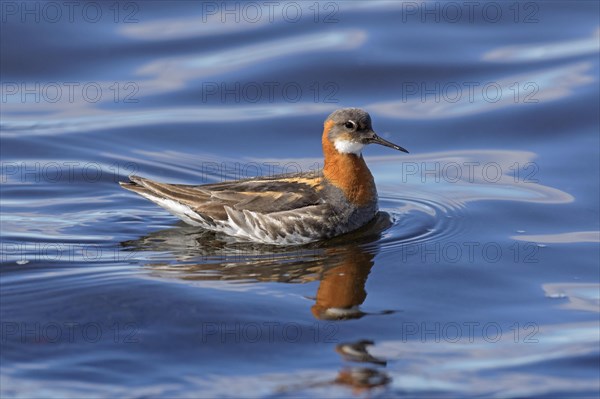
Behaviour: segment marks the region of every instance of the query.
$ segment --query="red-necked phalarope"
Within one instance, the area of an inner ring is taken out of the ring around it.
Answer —
[[[378,210],[376,189],[373,177],[364,160],[361,151],[365,145],[375,143],[401,151],[409,152],[403,148],[379,137],[372,129],[370,115],[363,110],[354,108],[336,110],[325,120],[322,141],[324,156],[324,167],[322,171],[280,175],[203,185],[185,185],[161,183],[137,176],[129,176],[131,182],[120,185],[154,202],[189,224],[262,243],[275,244],[301,244],[329,238],[353,231],[373,219]]]

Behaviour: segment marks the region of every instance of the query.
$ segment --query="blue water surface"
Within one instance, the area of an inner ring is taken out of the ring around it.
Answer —
[[[1,123],[0,395],[4,398],[157,397],[182,398],[213,397],[598,397],[600,388],[599,161],[599,86],[600,22],[598,1],[471,2],[397,1],[270,2],[111,1],[39,2],[2,2],[0,39]],[[378,185],[381,213],[369,226],[348,236],[299,247],[274,247],[242,242],[187,226],[157,206],[118,187],[131,173],[171,183],[199,184],[278,173],[321,169],[321,125],[330,111],[350,105],[368,110],[379,135],[410,150],[408,156],[383,147],[365,149],[364,155]]]

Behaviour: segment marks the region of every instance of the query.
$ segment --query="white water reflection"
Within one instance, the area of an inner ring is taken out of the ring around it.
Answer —
[[[469,150],[465,151],[447,151],[406,156],[400,159],[396,156],[367,157],[367,161],[376,178],[381,194],[401,192],[405,196],[427,198],[439,198],[438,201],[443,203],[448,202],[463,206],[468,202],[487,200],[509,200],[514,201],[553,204],[573,202],[574,197],[567,192],[539,183],[537,177],[524,178],[525,174],[516,171],[528,167],[535,167],[534,161],[538,155],[527,151],[493,150]]]
[[[600,231],[578,231],[574,232],[569,232],[553,234],[522,235],[516,235],[511,237],[512,239],[529,242],[534,242],[548,244],[561,244],[584,243],[600,243]]]
[[[586,62],[579,62],[563,66],[503,77],[496,80],[490,79],[483,81],[476,79],[471,82],[464,82],[460,84],[456,82],[448,82],[434,94],[424,97],[420,95],[408,97],[406,93],[401,93],[402,98],[390,101],[378,102],[367,105],[367,109],[375,110],[379,113],[391,118],[404,119],[430,119],[456,117],[479,114],[511,107],[519,107],[523,109],[536,106],[536,104],[563,99],[573,95],[575,90],[597,80],[593,73],[592,63]]]
[[[600,51],[600,29],[597,29],[590,37],[572,40],[558,42],[536,43],[500,47],[492,50],[484,54],[482,58],[484,61],[503,62],[515,62],[538,61],[571,57],[596,53]]]
[[[267,62],[283,57],[298,56],[304,53],[311,53],[325,51],[343,51],[359,47],[366,41],[366,32],[359,30],[338,30],[333,32],[303,35],[258,43],[226,50],[219,50],[214,52],[158,59],[137,69],[135,75],[150,76],[151,80],[145,83],[144,91],[151,90],[146,94],[154,94],[167,90],[174,90],[184,87],[184,84],[192,80],[214,75],[221,75],[255,65],[263,65]]]
[[[374,11],[380,9],[391,11],[405,7],[402,3],[411,3],[411,9],[417,6],[416,2],[398,0],[392,1],[373,0],[368,2],[346,1],[340,1],[318,4],[314,2],[297,2],[291,1],[255,3],[230,3],[210,2],[198,3],[197,7],[192,10],[193,15],[185,17],[168,18],[146,21],[121,27],[118,32],[127,38],[152,41],[163,41],[187,38],[195,38],[230,34],[242,31],[246,32],[284,23],[293,25],[302,23],[331,24],[339,22],[342,15],[352,12]],[[419,5],[425,3],[421,1]]]
[[[597,352],[599,322],[591,322],[541,326],[530,341],[524,342],[525,336],[516,336],[512,330],[502,334],[496,343],[476,335],[461,338],[458,342],[436,341],[424,339],[389,341],[377,345],[372,351],[374,355],[384,355],[392,362],[396,359],[395,367],[390,371],[395,389],[420,392],[452,390],[454,396],[478,394],[493,397],[523,397],[540,396],[554,392],[589,392],[598,390],[600,382],[580,379],[576,384],[573,379],[557,377],[551,373],[546,374],[535,371],[534,365],[566,358],[595,356]],[[490,387],[488,372],[494,372],[494,384]],[[519,369],[509,370],[513,367]]]
[[[566,309],[600,313],[600,284],[588,283],[549,283],[542,286],[548,298],[559,299],[567,299],[568,303],[561,303],[559,307]]]
[[[331,111],[331,106],[327,104],[307,103],[296,104],[270,104],[245,106],[195,107],[184,107],[151,109],[130,111],[116,110],[108,112],[84,107],[80,107],[77,112],[81,112],[85,109],[86,116],[67,115],[76,110],[61,112],[51,115],[45,115],[38,120],[30,116],[20,117],[2,117],[2,135],[6,137],[22,137],[28,135],[48,135],[92,131],[100,129],[112,129],[163,124],[168,125],[209,122],[262,120],[301,114],[310,115],[326,114]]]

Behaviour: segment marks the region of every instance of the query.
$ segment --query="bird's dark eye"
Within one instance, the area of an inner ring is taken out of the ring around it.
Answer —
[[[355,130],[357,126],[355,122],[350,120],[343,125],[348,129],[353,130]]]

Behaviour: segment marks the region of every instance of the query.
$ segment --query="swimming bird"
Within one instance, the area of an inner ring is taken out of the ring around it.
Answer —
[[[201,185],[186,185],[161,183],[137,176],[130,176],[128,183],[119,182],[121,186],[154,202],[189,224],[249,240],[266,244],[287,245],[303,244],[344,234],[357,229],[372,220],[378,211],[378,197],[373,177],[362,156],[362,149],[369,144],[378,144],[408,153],[405,149],[378,136],[373,130],[370,116],[366,111],[356,108],[345,108],[334,111],[325,121],[322,137],[324,164],[322,171],[288,174]]]

